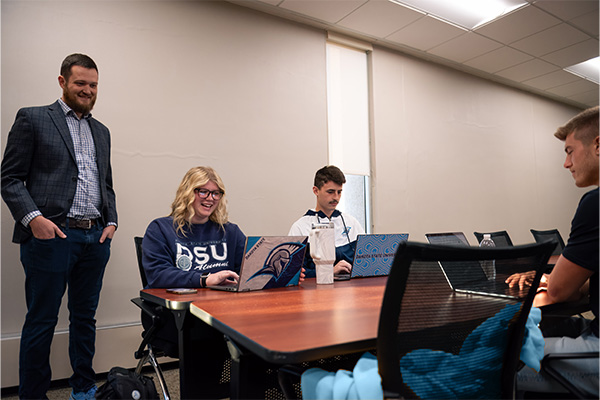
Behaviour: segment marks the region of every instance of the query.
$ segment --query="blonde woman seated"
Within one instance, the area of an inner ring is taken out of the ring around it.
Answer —
[[[170,216],[155,219],[148,227],[143,240],[143,264],[148,280],[148,286],[154,288],[173,288],[178,287],[201,288],[211,285],[216,285],[229,281],[237,281],[245,244],[245,236],[237,225],[228,221],[227,203],[224,184],[218,174],[211,167],[194,167],[187,172],[178,188]]]
[[[238,226],[228,221],[228,217],[225,186],[217,173],[211,167],[194,167],[186,173],[177,191],[170,215],[153,220],[148,226],[143,241],[143,266],[147,276],[148,288],[201,288],[211,285],[217,285],[229,281],[237,281],[245,244],[245,236]],[[192,343],[190,353],[198,368],[201,372],[195,389],[194,398],[221,398],[228,397],[228,383],[220,381],[224,363],[229,356],[223,335],[197,318],[190,318]],[[177,348],[178,334],[174,321],[169,321],[157,335],[158,339]],[[150,325],[149,317],[142,313],[145,328]]]

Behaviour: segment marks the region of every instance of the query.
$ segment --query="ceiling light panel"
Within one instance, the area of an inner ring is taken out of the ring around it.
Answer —
[[[600,65],[600,56],[581,63],[565,68],[565,70],[571,73],[579,76],[589,80],[598,84],[599,83]]]
[[[528,3],[522,0],[389,0],[395,3],[422,11],[469,30],[472,30],[504,15],[516,9],[528,4]]]

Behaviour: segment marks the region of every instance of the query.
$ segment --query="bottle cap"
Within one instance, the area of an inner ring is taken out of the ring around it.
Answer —
[[[485,239],[491,239],[491,234],[484,234],[483,237]]]

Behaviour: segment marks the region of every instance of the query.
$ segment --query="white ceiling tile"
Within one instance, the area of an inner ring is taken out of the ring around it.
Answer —
[[[599,34],[599,19],[598,12],[592,12],[594,13],[589,13],[575,18],[569,21],[571,23],[575,25],[581,29],[585,32],[597,38]]]
[[[589,39],[587,40],[576,44],[555,52],[545,55],[540,58],[563,68],[569,66],[588,60],[599,56],[599,43],[597,39]]]
[[[343,18],[368,1],[366,0],[336,0],[318,1],[296,0],[285,0],[278,6],[281,8],[296,12],[308,16],[331,23],[335,23]]]
[[[447,65],[453,63],[464,63],[465,71],[497,81],[512,80],[511,85],[539,93],[545,93],[554,100],[562,100],[569,104],[590,106],[598,104],[597,97],[598,87],[591,82],[582,80],[578,87],[562,72],[562,68],[598,56],[599,51],[598,34],[598,0],[527,0],[528,5],[484,26],[470,33],[426,15],[417,19],[418,12],[384,0],[226,0],[239,6],[243,6],[322,29],[328,30],[394,49],[400,49],[418,57]],[[549,89],[558,91],[554,94],[543,90],[552,85],[559,85]]]
[[[338,25],[364,33],[379,37],[385,37],[424,16],[424,14],[399,5],[386,0],[371,0],[363,5],[341,20]]]
[[[431,49],[427,52],[451,60],[461,63],[489,52],[502,46],[500,43],[491,40],[473,32],[468,32]]]
[[[581,103],[586,104],[589,106],[592,105],[598,105],[599,103],[599,91],[597,90],[591,90],[593,91],[582,92],[568,97],[568,98]]]
[[[513,67],[497,72],[496,75],[519,82],[522,82],[560,69],[557,67],[544,61],[538,59],[534,59]]]
[[[577,76],[563,70],[558,70],[545,75],[544,75],[528,80],[522,82],[523,84],[543,90],[547,90],[565,84],[577,81],[582,78]]]
[[[470,60],[464,63],[465,65],[488,72],[493,73],[522,63],[529,60],[533,59],[533,57],[519,51],[506,46],[500,48]]]
[[[579,16],[590,13],[598,14],[598,0],[539,0],[534,3],[534,6],[542,9],[550,13],[563,20],[568,21]]]
[[[429,16],[425,16],[404,28],[386,37],[387,40],[418,49],[424,51],[426,51],[451,39],[466,33],[464,30],[436,19]]]
[[[598,91],[598,85],[592,82],[582,78],[577,80],[577,81],[555,87],[548,90],[547,91],[554,94],[566,97],[574,96],[578,94],[587,92],[595,90]]]
[[[478,33],[506,44],[511,43],[561,23],[560,20],[537,8],[531,6],[527,6],[479,28],[475,31]]]
[[[515,48],[535,56],[540,56],[551,53],[583,41],[589,38],[589,36],[574,28],[566,24],[561,24],[535,34],[511,44],[511,46]]]

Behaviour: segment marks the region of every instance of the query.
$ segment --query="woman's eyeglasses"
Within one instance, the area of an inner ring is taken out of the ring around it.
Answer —
[[[209,190],[197,188],[193,191],[199,195],[199,197],[204,199],[211,195],[214,200],[220,200],[224,193],[224,192],[220,190],[212,191]]]

